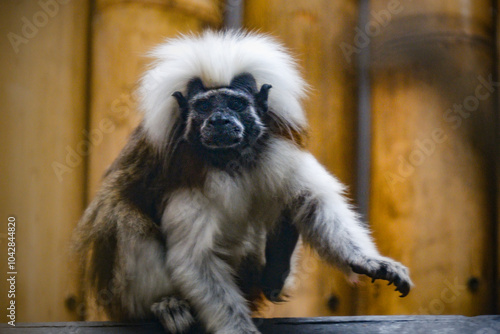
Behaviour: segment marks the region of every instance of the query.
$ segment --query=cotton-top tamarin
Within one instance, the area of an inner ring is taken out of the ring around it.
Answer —
[[[197,320],[209,332],[217,334],[259,333],[251,318],[250,304],[262,292],[269,300],[279,300],[284,281],[290,269],[291,256],[299,238],[318,252],[323,259],[348,273],[356,273],[393,282],[404,297],[412,285],[407,267],[379,254],[366,228],[343,196],[344,187],[305,149],[303,143],[307,124],[301,101],[305,94],[305,85],[292,58],[284,48],[268,36],[238,32],[209,32],[196,36],[185,36],[169,40],[154,50],[155,62],[142,78],[139,91],[144,118],[119,156],[106,173],[100,190],[85,212],[77,228],[76,237],[84,277],[112,319],[127,320],[158,318],[167,330],[173,333],[183,333]]]

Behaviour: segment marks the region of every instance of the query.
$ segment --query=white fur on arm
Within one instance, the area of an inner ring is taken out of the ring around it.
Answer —
[[[349,204],[344,196],[344,186],[334,177],[309,153],[302,152],[298,154],[299,158],[293,182],[297,196],[292,205],[292,209],[294,213],[294,222],[298,227],[306,243],[310,244],[323,258],[332,264],[335,264],[345,271],[350,273],[350,265],[359,261],[361,257],[368,258],[380,256],[367,230]]]
[[[379,254],[367,230],[360,221],[357,215],[350,207],[343,195],[344,187],[332,176],[308,153],[302,152],[297,155],[298,164],[293,180],[296,195],[291,204],[293,219],[305,242],[310,244],[320,255],[324,259],[337,266],[348,274],[352,272],[369,276],[372,280],[381,279],[395,285],[397,291],[401,292],[401,297],[406,296],[410,291],[412,284],[408,269],[400,263]]]

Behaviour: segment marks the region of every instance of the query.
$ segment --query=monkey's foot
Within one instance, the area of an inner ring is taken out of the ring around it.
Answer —
[[[350,265],[354,273],[367,275],[372,278],[373,283],[376,279],[380,279],[389,281],[389,285],[393,284],[397,287],[395,291],[401,292],[401,298],[407,296],[413,284],[409,276],[409,270],[401,264],[389,258],[383,257],[378,258],[366,258]]]
[[[178,334],[187,332],[194,323],[194,318],[192,314],[190,306],[187,301],[178,299],[174,297],[165,297],[159,302],[155,303],[151,306],[151,310],[153,313],[159,320],[167,331],[172,334]]]

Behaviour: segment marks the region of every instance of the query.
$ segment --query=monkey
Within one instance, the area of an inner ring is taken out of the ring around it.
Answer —
[[[185,333],[196,323],[209,333],[222,334],[260,333],[251,318],[251,308],[262,296],[272,301],[281,301],[283,287],[293,268],[293,258],[298,244],[304,243],[313,249],[327,262],[348,274],[362,274],[394,284],[404,298],[413,286],[406,266],[379,253],[365,225],[345,198],[345,187],[306,150],[307,122],[302,104],[309,88],[300,75],[297,63],[285,47],[268,35],[239,31],[206,31],[198,35],[186,35],[168,40],[152,51],[155,61],[142,77],[139,84],[139,107],[144,117],[117,158],[105,173],[101,187],[84,213],[75,230],[75,243],[84,290],[93,294],[98,303],[113,320],[158,319],[169,333]]]

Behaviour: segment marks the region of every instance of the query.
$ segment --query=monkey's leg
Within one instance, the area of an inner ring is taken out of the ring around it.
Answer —
[[[185,300],[181,300],[175,297],[165,297],[160,301],[155,303],[151,306],[151,310],[154,314],[168,331],[173,334],[184,333],[188,331],[194,323],[194,320],[189,303]]]
[[[131,320],[152,318],[151,305],[165,296],[171,295],[173,291],[165,263],[165,240],[158,226],[140,210],[116,191],[99,194],[86,211],[75,232],[75,241],[82,268],[82,281],[88,277],[87,283],[97,297],[96,302],[105,309],[112,320]]]
[[[182,294],[192,306],[199,317],[209,331],[218,334],[242,334],[259,333],[252,321],[249,309],[244,298],[234,282],[232,271],[226,263],[209,249],[199,253],[197,251],[185,253],[179,249],[171,248],[167,260],[171,270],[171,278]]]
[[[394,284],[404,297],[408,294],[412,285],[408,269],[401,264],[391,259],[380,255],[370,237],[368,232],[342,195],[344,187],[334,178],[310,155],[304,154],[301,168],[298,173],[299,187],[299,193],[291,206],[294,215],[293,219],[305,241],[311,245],[325,260],[346,270],[352,269],[356,273],[367,275],[374,279],[382,279]]]
[[[242,334],[259,333],[250,316],[251,312],[242,293],[237,286],[233,268],[229,264],[228,257],[234,256],[230,249],[225,249],[217,239],[218,226],[216,222],[216,216],[209,211],[200,209],[205,203],[204,198],[195,193],[186,191],[173,196],[163,215],[162,224],[167,240],[168,249],[166,262],[172,282],[182,297],[188,301],[198,318],[209,332],[217,334]]]
[[[285,282],[290,273],[292,256],[297,244],[299,235],[296,227],[292,224],[289,210],[285,210],[280,219],[275,231],[270,232],[267,239],[265,252],[266,264],[262,273],[261,284],[263,292],[267,299],[274,302],[282,301],[280,297]]]

